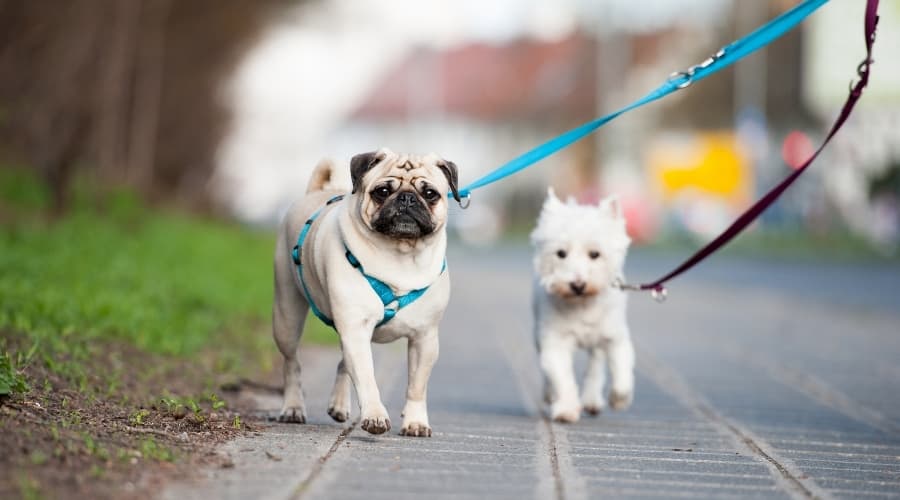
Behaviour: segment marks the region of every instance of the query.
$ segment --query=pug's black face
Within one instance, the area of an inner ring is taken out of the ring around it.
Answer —
[[[385,149],[375,152],[357,155],[351,161],[351,176],[353,183],[353,193],[360,196],[359,212],[362,219],[371,230],[396,240],[413,240],[427,237],[443,228],[447,215],[447,199],[445,195],[449,190],[458,198],[456,165],[433,155],[422,157],[395,154]]]
[[[435,231],[436,225],[433,221],[430,206],[435,200],[430,203],[423,197],[423,193],[419,193],[412,189],[403,189],[392,192],[390,183],[378,186],[370,192],[371,200],[380,206],[371,222],[374,230],[389,237],[399,239],[417,239],[428,235]],[[435,189],[427,187],[424,194],[440,199],[440,195]]]

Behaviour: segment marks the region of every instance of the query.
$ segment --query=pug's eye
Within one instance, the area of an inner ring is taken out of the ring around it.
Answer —
[[[423,193],[424,198],[430,202],[433,203],[440,199],[440,193],[434,189],[428,187]]]
[[[600,257],[601,253],[599,251],[595,250],[591,250],[588,255],[590,259],[594,260]]]
[[[378,203],[382,203],[390,196],[391,192],[390,188],[387,186],[380,186],[373,189],[370,193],[371,197]]]
[[[556,252],[557,257],[561,259],[565,259],[567,255],[567,253],[565,250],[561,249]]]

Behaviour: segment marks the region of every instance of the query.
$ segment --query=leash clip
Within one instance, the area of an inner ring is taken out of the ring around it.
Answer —
[[[865,78],[869,70],[870,65],[874,63],[874,59],[870,58],[866,58],[866,59],[859,63],[856,71],[858,76],[861,80]],[[856,83],[851,79],[849,86],[850,92],[854,94],[854,90]]]
[[[612,283],[612,287],[625,291],[643,291],[647,289],[639,285],[634,285],[626,283],[621,277],[616,277]],[[666,288],[662,285],[658,285],[650,289],[651,296],[656,302],[661,303],[666,300],[668,293]]]
[[[725,48],[721,48],[717,52],[700,63],[689,68],[685,71],[677,71],[670,74],[668,78],[668,82],[675,84],[676,88],[681,89],[688,87],[693,83],[693,78],[697,71],[711,66],[725,55]]]
[[[460,198],[458,202],[460,208],[464,210],[468,208],[470,208],[469,207],[471,203],[471,192],[468,192],[464,195],[460,196]]]
[[[618,277],[613,280],[612,286],[621,290],[626,291],[639,291],[641,290],[640,286],[628,284],[620,277]]]
[[[660,285],[651,289],[651,297],[658,303],[662,303],[666,301],[668,293],[666,288]]]

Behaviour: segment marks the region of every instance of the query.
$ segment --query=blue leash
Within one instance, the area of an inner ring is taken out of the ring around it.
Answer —
[[[345,244],[345,255],[350,265],[358,270],[367,281],[384,306],[383,318],[375,327],[381,326],[393,319],[400,309],[409,305],[422,296],[428,289],[430,285],[423,288],[413,290],[403,295],[397,296],[388,284],[370,275],[366,274],[362,265]],[[296,268],[303,292],[313,314],[328,326],[335,328],[333,320],[327,316],[318,308],[309,292],[307,285],[303,276],[302,263],[301,257],[303,244],[312,225],[324,209],[328,206],[343,199],[344,195],[338,195],[329,199],[326,204],[315,211],[305,223],[298,237],[297,244],[292,248],[291,256]],[[447,266],[445,257],[441,273],[443,274]]]
[[[714,55],[684,71],[672,73],[663,84],[642,98],[619,110],[574,128],[517,157],[459,190],[460,198],[469,199],[471,191],[512,175],[572,144],[621,115],[686,87],[728,66],[772,42],[796,26],[829,0],[805,0],[805,1],[744,37],[721,49]],[[467,200],[463,207],[469,206]]]

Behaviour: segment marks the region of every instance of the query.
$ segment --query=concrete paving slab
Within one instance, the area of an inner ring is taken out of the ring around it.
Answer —
[[[323,412],[339,352],[318,356],[304,374],[312,425],[276,425],[223,446],[235,467],[202,472],[196,481],[171,486],[163,498],[454,498],[732,498],[900,498],[900,398],[896,397],[900,374],[900,299],[885,297],[900,269],[878,273],[867,268],[769,265],[757,261],[727,260],[679,280],[665,306],[638,295],[631,300],[630,321],[638,347],[637,399],[627,412],[608,412],[570,426],[544,422],[530,314],[530,255],[521,249],[490,252],[450,249],[454,293],[441,330],[441,356],[429,386],[430,417],[435,433],[430,439],[400,437],[395,433],[372,437],[353,426],[336,426]],[[393,421],[399,426],[405,388],[404,345],[379,348],[380,386]],[[638,257],[632,268],[649,276],[668,265],[666,258]]]

